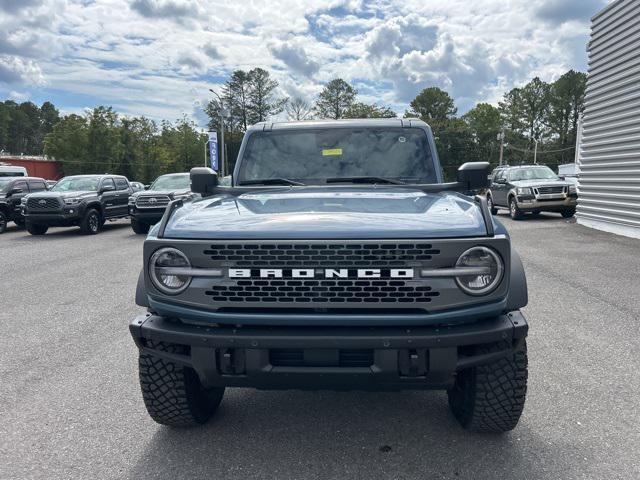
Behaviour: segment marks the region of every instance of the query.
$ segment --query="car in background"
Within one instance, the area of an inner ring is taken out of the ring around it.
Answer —
[[[174,173],[160,176],[151,184],[147,190],[139,191],[133,194],[129,199],[128,208],[131,221],[131,227],[136,234],[147,234],[151,226],[159,222],[163,215],[166,207],[171,200],[181,199],[185,200],[194,197],[190,189],[190,180],[189,173]]]
[[[21,166],[5,165],[0,165],[0,177],[17,177],[15,176],[26,177],[28,174],[26,168]]]
[[[113,220],[128,217],[128,203],[132,190],[126,177],[122,176],[105,174],[106,175],[81,175],[64,177],[49,191],[31,194],[22,199],[22,209],[24,214],[27,231],[33,235],[44,235],[50,226],[79,226],[83,234],[95,234],[99,232],[106,220]]]
[[[0,234],[5,231],[9,222],[12,221],[18,226],[23,227],[25,222],[21,207],[21,200],[31,192],[41,192],[47,190],[45,180],[41,178],[17,176],[19,177],[0,177]]]
[[[45,182],[48,190],[54,187],[58,182],[55,180],[45,180]]]
[[[499,208],[507,208],[512,219],[522,219],[525,213],[539,214],[541,212],[558,212],[565,218],[570,218],[575,214],[577,199],[577,193],[574,185],[561,179],[547,166],[539,165],[523,165],[496,169],[492,177],[490,186],[486,194],[487,202],[492,214],[496,214]]]
[[[145,185],[140,182],[130,182],[130,185],[134,193],[136,192],[145,190]]]

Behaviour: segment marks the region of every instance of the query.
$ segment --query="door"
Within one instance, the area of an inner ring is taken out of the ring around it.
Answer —
[[[128,202],[131,191],[128,181],[123,177],[115,177],[116,193],[117,215],[124,216],[128,215]]]
[[[506,173],[507,171],[504,169],[497,172],[496,176],[492,184],[491,189],[494,205],[506,206],[507,194]]]
[[[13,183],[12,190],[18,189],[22,191],[18,193],[12,193],[8,199],[9,206],[11,213],[13,219],[22,217],[20,209],[21,199],[25,196],[30,193],[28,187],[27,182],[23,180],[20,180]]]
[[[115,184],[112,178],[104,178],[101,185],[100,189],[101,193],[101,203],[104,209],[105,218],[111,218],[118,215],[117,193],[115,188]]]

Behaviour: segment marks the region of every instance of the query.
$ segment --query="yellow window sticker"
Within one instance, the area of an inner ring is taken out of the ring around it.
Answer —
[[[342,155],[342,148],[336,148],[332,149],[323,149],[322,151],[322,155],[325,156],[338,156]]]

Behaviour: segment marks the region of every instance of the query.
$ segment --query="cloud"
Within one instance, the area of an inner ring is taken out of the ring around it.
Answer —
[[[203,50],[204,52],[210,59],[215,60],[219,60],[223,58],[223,56],[215,45],[211,44],[207,44],[203,46]]]
[[[396,17],[374,28],[365,38],[365,47],[370,57],[374,59],[391,56],[401,56],[414,51],[419,51],[423,52],[431,50],[435,46],[438,36],[438,26],[416,15],[410,15],[405,17]]]
[[[599,0],[543,0],[541,4],[536,7],[536,15],[540,18],[555,24],[560,24],[564,22],[573,20],[582,21],[586,21],[598,11],[604,7],[607,1]]]
[[[283,42],[279,44],[272,44],[269,46],[269,50],[274,57],[280,60],[288,66],[291,70],[304,76],[309,77],[318,72],[320,65],[309,57],[303,48],[299,45],[294,44],[290,42]]]
[[[43,2],[43,0],[2,0],[0,3],[0,9],[10,13],[14,13],[26,8],[40,6]]]
[[[44,84],[44,78],[41,70],[38,64],[31,60],[24,60],[17,57],[0,55],[0,83],[12,84],[19,83],[24,83],[36,85],[40,85]]]
[[[133,0],[130,7],[144,17],[151,18],[179,19],[185,17],[189,17],[196,16],[198,12],[196,3],[187,0]]]

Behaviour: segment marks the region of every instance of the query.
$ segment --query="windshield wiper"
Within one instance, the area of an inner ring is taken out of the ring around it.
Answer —
[[[292,180],[284,178],[269,178],[267,179],[247,180],[239,183],[240,186],[249,185],[281,185],[302,186],[306,184]]]
[[[325,183],[369,183],[374,184],[378,183],[393,184],[402,185],[407,184],[399,180],[388,178],[383,177],[367,176],[359,176],[355,177],[342,177],[328,178]]]

